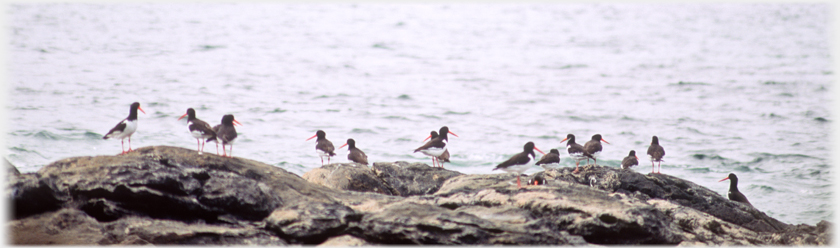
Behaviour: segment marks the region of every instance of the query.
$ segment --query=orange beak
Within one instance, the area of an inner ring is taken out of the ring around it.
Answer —
[[[234,119],[233,121],[234,125],[239,124],[237,125],[242,126],[242,124],[236,120]]]
[[[569,138],[565,138],[559,142],[561,142],[561,143],[567,140]]]
[[[536,147],[533,148],[542,154],[545,155],[545,153],[541,151],[541,150]]]
[[[428,137],[423,140],[423,142],[424,142],[432,137],[430,134]]]
[[[316,135],[318,134],[314,135],[311,137],[305,140],[307,141],[312,139],[318,136]]]
[[[606,142],[604,143],[611,144],[602,138],[601,141]]]
[[[146,114],[144,110],[140,107],[138,105],[138,110],[139,110],[145,114]]]
[[[177,120],[180,120],[188,115],[188,114],[185,113],[185,114],[178,118]]]
[[[460,137],[458,135],[450,131],[448,131],[448,133],[453,135],[457,137]]]
[[[720,180],[717,182],[722,182],[722,181],[730,179],[727,177],[725,178]]]
[[[347,143],[343,144],[343,145],[339,147],[339,149],[345,147],[343,146],[347,146]]]

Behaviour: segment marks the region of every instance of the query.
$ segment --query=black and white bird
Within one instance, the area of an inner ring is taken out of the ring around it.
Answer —
[[[569,155],[576,163],[576,169],[571,173],[579,173],[579,162],[585,159],[594,158],[584,150],[584,147],[576,143],[575,142],[575,136],[572,134],[568,134],[566,138],[560,141],[562,142],[568,140],[566,147],[567,147],[567,151]]]
[[[349,139],[348,139],[346,143],[339,147],[339,149],[344,147],[345,146],[349,146],[348,149],[348,154],[347,158],[351,161],[358,163],[367,165],[368,163],[367,157],[365,153],[361,150],[355,146],[355,140],[351,138]]]
[[[559,150],[555,149],[551,149],[550,152],[541,157],[542,158],[538,161],[537,161],[535,165],[539,166],[546,170],[559,167],[560,157]]]
[[[745,203],[751,206],[752,206],[750,202],[747,199],[745,195],[744,195],[739,191],[737,186],[738,182],[738,178],[734,173],[730,173],[726,178],[719,180],[719,182],[726,180],[730,180],[730,186],[727,195],[730,200]]]
[[[648,149],[646,154],[650,155],[650,157],[652,165],[652,173],[654,173],[654,162],[658,162],[659,168],[659,172],[655,172],[657,173],[661,173],[661,166],[662,158],[664,157],[665,153],[664,149],[663,147],[659,145],[659,140],[657,136],[653,136],[651,144]]]
[[[321,159],[322,166],[323,164],[323,159],[325,156],[328,160],[328,165],[330,162],[330,157],[336,155],[334,151],[335,149],[333,145],[330,141],[325,138],[326,134],[323,130],[317,130],[315,135],[307,139],[307,141],[313,138],[317,137],[316,142],[315,150],[318,155]]]
[[[534,143],[529,141],[523,147],[523,151],[513,156],[507,160],[497,165],[493,170],[500,169],[510,173],[515,173],[517,176],[517,184],[518,188],[521,188],[521,182],[520,175],[532,166],[533,166],[536,160],[536,156],[533,150],[536,150],[543,154],[546,154],[536,147]]]
[[[594,164],[597,165],[597,158],[600,154],[602,150],[602,146],[600,142],[603,141],[608,144],[610,144],[610,143],[603,139],[601,135],[600,134],[596,134],[592,136],[591,140],[587,141],[583,146],[586,153],[590,154]],[[589,159],[588,157],[587,160],[587,164],[588,166]]]
[[[199,154],[203,153],[204,146],[206,143],[205,139],[215,139],[216,133],[209,124],[197,118],[195,110],[192,108],[188,108],[186,113],[177,119],[180,120],[187,116],[188,129],[190,133],[197,141],[197,149]]]
[[[443,163],[446,162],[450,162],[449,157],[450,159],[450,155],[447,148],[440,156],[432,156],[433,166],[434,167],[435,165],[435,161],[442,169],[443,167]],[[439,135],[436,131],[431,131],[429,136],[424,140],[424,142],[429,139],[434,139],[440,136]]]
[[[431,156],[433,160],[433,167],[435,164],[435,158],[443,155],[443,153],[447,151],[448,134],[456,135],[454,136],[458,137],[458,135],[450,131],[447,126],[442,126],[439,131],[439,136],[430,140],[422,146],[414,150],[414,152],[420,152],[428,156]]]
[[[237,132],[234,126],[234,123],[241,126],[242,124],[236,120],[232,114],[227,114],[229,115],[224,115],[221,121],[221,124],[213,127],[213,130],[217,133],[215,138],[208,139],[205,141],[216,141],[217,153],[218,156],[218,143],[222,142],[222,148],[223,152],[222,156],[232,157],[232,148],[234,139],[237,137]],[[230,154],[227,154],[225,146],[230,144]]]
[[[625,157],[622,161],[621,165],[622,169],[627,169],[633,166],[639,165],[638,164],[638,158],[635,153],[635,150],[631,150],[629,153],[629,155]]]
[[[138,119],[137,112],[139,110],[145,114],[145,112],[140,106],[139,102],[135,102],[130,105],[130,109],[128,117],[124,119],[111,129],[107,134],[103,136],[103,139],[115,138],[121,140],[122,154],[132,151],[131,145],[131,141],[130,136],[136,131],[138,123]],[[127,152],[124,148],[124,138],[128,138],[129,144],[129,148]]]

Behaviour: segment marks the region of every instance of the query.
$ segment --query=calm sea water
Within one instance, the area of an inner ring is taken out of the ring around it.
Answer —
[[[241,124],[233,155],[269,163],[300,175],[321,165],[309,137],[321,128],[337,147],[352,137],[372,161],[431,162],[426,156],[412,152],[430,132],[446,125],[460,137],[450,137],[451,164],[445,167],[465,173],[499,173],[490,169],[532,141],[543,151],[560,147],[566,166],[575,166],[559,141],[572,132],[582,144],[597,132],[607,140],[599,164],[616,167],[632,148],[638,152],[642,165],[633,169],[646,174],[651,170],[645,153],[652,135],[657,135],[667,154],[661,172],[693,181],[725,196],[729,183],[717,181],[733,171],[740,177],[740,189],[757,208],[787,223],[812,223],[832,218],[830,146],[830,96],[832,77],[829,44],[829,4],[213,4],[16,4],[8,7],[9,49],[6,157],[23,172],[33,172],[52,161],[73,156],[115,155],[121,151],[119,141],[100,138],[127,114],[130,103],[138,101],[147,113],[139,115],[139,128],[132,138],[132,147],[167,145],[196,149],[196,141],[188,134],[185,120],[176,121],[191,106],[200,118],[215,126],[224,114],[234,114]],[[332,161],[346,162],[346,147]],[[204,151],[215,153],[212,142]]]

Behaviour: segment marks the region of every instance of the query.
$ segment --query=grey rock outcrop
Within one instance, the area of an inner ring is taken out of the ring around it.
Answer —
[[[413,244],[526,244],[549,245],[626,244],[715,245],[826,245],[831,243],[831,224],[824,221],[815,226],[782,223],[747,205],[730,201],[699,185],[667,175],[649,174],[598,166],[583,166],[580,174],[571,174],[569,167],[538,173],[549,180],[544,185],[517,188],[513,174],[468,175],[420,164],[376,162],[373,166],[332,164],[313,170],[301,177],[277,167],[244,158],[228,158],[177,147],[156,146],[141,148],[125,155],[69,158],[57,161],[36,172],[11,176],[7,192],[13,211],[9,226],[12,244],[62,244],[83,245],[134,244],[291,245],[297,244],[344,245]]]

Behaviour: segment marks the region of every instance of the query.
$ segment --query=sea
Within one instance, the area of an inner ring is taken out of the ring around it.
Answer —
[[[240,123],[232,155],[270,164],[299,175],[322,165],[310,136],[323,129],[337,149],[351,137],[372,162],[408,161],[432,164],[430,158],[414,151],[432,131],[446,125],[455,135],[449,137],[450,162],[444,168],[470,174],[505,173],[492,169],[533,141],[540,150],[560,149],[564,168],[575,166],[560,140],[573,133],[581,145],[598,133],[605,141],[598,165],[616,167],[634,149],[641,162],[631,170],[650,174],[652,165],[646,151],[654,135],[666,151],[660,172],[695,182],[726,197],[729,181],[718,182],[732,172],[739,176],[739,188],[756,208],[783,222],[812,224],[833,218],[831,144],[833,69],[831,61],[831,5],[822,3],[406,3],[14,3],[7,6],[6,148],[3,156],[23,173],[34,172],[58,159],[81,156],[116,155],[121,152],[120,141],[101,137],[128,115],[131,102],[140,102],[139,127],[131,138],[131,147],[170,146],[197,149],[196,139],[189,135],[183,113],[194,107],[198,118],[216,126],[224,114],[233,114]],[[348,162],[346,147],[338,150],[331,163]],[[207,143],[204,152],[215,154],[215,143]],[[536,166],[524,174],[542,171]]]

